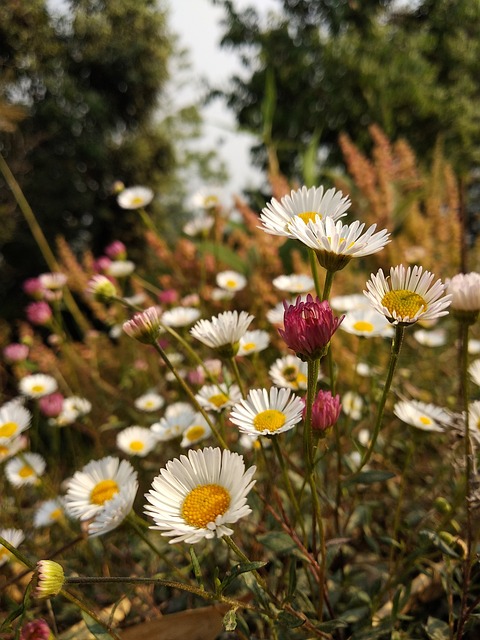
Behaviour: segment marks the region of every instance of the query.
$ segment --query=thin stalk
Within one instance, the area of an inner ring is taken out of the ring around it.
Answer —
[[[247,397],[246,396],[244,387],[240,374],[238,367],[238,365],[236,361],[235,356],[232,356],[231,360],[230,358],[232,368],[233,370],[235,379],[238,385],[241,392],[243,398]]]
[[[397,363],[403,340],[405,327],[399,323],[395,328],[395,333],[392,342],[390,357],[387,375],[385,382],[383,391],[377,411],[377,416],[371,441],[362,459],[359,467],[356,473],[360,472],[363,467],[367,464],[371,457],[380,431],[386,402],[390,389]]]
[[[324,287],[322,295],[322,301],[326,300],[328,301],[329,299],[332,286],[335,273],[335,271],[333,271],[327,270],[325,278]]]
[[[318,270],[318,264],[315,252],[312,248],[308,248],[309,259],[312,276],[315,284],[315,289],[317,297],[321,298],[322,294],[321,291],[321,287]]]
[[[318,378],[319,366],[319,359],[314,360],[309,360],[307,370],[307,394],[304,427],[304,452],[307,463],[308,473],[310,473],[313,468],[314,458],[312,436],[312,409],[315,398]]]
[[[296,514],[297,518],[301,525],[303,532],[304,530],[304,526],[303,519],[290,479],[283,455],[277,440],[277,436],[273,435],[270,439],[275,453],[279,463],[284,483],[291,502]]]
[[[136,514],[132,512],[127,516],[127,521],[132,528],[141,539],[155,554],[161,561],[165,562],[166,565],[176,573],[181,574],[177,566],[164,555],[149,539],[145,534],[137,522],[136,518]]]

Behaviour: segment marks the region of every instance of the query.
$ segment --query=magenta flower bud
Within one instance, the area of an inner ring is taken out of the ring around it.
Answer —
[[[312,406],[312,429],[315,431],[324,431],[335,425],[339,417],[341,409],[341,405],[339,395],[333,396],[330,391],[326,391],[320,390],[315,399]],[[303,414],[305,418],[306,407]]]
[[[127,250],[125,244],[119,240],[113,242],[105,248],[105,254],[112,260],[125,260],[127,256]]]
[[[44,416],[51,418],[57,417],[61,412],[63,408],[64,399],[61,393],[56,392],[45,396],[41,397],[38,402],[40,410]]]
[[[278,329],[279,333],[289,348],[303,361],[315,360],[322,357],[326,354],[331,337],[338,328],[344,317],[335,317],[327,300],[321,302],[318,297],[314,300],[309,293],[304,303],[299,296],[293,306],[284,301],[284,329]]]
[[[161,304],[173,304],[177,302],[179,298],[178,292],[174,289],[166,289],[168,290],[161,291],[158,295],[158,299]]]
[[[96,273],[105,273],[108,269],[111,263],[111,261],[109,257],[105,256],[101,256],[94,262],[93,267]]]
[[[47,303],[43,301],[33,302],[28,305],[26,309],[26,313],[27,317],[31,324],[38,325],[46,325],[50,320],[52,316],[52,311],[50,307]]]
[[[24,624],[20,632],[20,640],[49,640],[54,638],[54,637],[47,623],[42,619],[36,619]]]
[[[24,361],[28,357],[29,349],[28,345],[17,343],[12,343],[4,347],[3,351],[3,355],[6,362],[11,363],[16,363]]]
[[[23,284],[23,291],[28,295],[35,299],[39,300],[43,298],[44,294],[44,288],[39,278],[30,278],[25,280]]]

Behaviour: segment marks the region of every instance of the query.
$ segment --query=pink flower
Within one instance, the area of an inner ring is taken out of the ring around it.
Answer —
[[[168,289],[163,291],[158,294],[158,299],[160,303],[165,305],[177,303],[179,297],[178,292],[174,289]]]
[[[111,261],[109,257],[105,256],[101,256],[96,260],[95,261],[93,265],[94,270],[98,273],[105,273],[108,269],[111,263]]]
[[[320,390],[315,399],[312,406],[312,429],[318,431],[324,431],[335,425],[339,417],[341,409],[341,405],[339,395],[333,396],[330,391],[326,391]],[[304,418],[305,416],[306,408],[304,411]]]
[[[318,297],[314,300],[312,296],[308,294],[305,302],[301,302],[301,296],[297,298],[295,305],[290,305],[284,301],[284,329],[278,329],[279,333],[289,348],[293,350],[300,359],[304,361],[317,359],[325,355],[331,338],[338,328],[344,317],[335,317],[327,300],[321,302]]]
[[[35,619],[25,624],[22,628],[20,634],[20,640],[48,640],[53,639],[53,635],[47,623],[42,619]]]
[[[119,260],[125,260],[127,255],[127,250],[125,244],[122,242],[117,240],[108,245],[105,249],[105,253],[110,259],[114,260],[118,259]]]
[[[33,302],[28,305],[26,309],[26,314],[28,319],[32,324],[37,325],[46,325],[50,320],[52,316],[52,312],[50,307],[47,303],[43,301]]]
[[[153,306],[140,313],[135,314],[133,318],[123,324],[123,330],[128,336],[146,344],[151,344],[155,343],[162,329],[161,328],[160,317],[161,313],[158,307]]]
[[[61,413],[63,406],[64,399],[61,393],[56,392],[46,396],[40,398],[38,402],[40,410],[46,417],[52,418],[56,417]]]
[[[11,343],[3,348],[3,355],[6,361],[10,363],[15,363],[24,361],[28,357],[29,349],[28,345],[17,343]]]
[[[39,278],[30,278],[25,280],[23,284],[23,289],[26,294],[38,300],[42,299],[44,295],[44,288]]]

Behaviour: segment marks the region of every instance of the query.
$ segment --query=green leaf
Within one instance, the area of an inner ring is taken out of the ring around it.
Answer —
[[[345,485],[356,484],[372,484],[376,482],[383,482],[392,478],[395,477],[396,474],[389,471],[375,470],[370,470],[354,474],[354,475],[346,479],[344,482]]]
[[[289,628],[296,628],[301,626],[305,623],[302,619],[295,616],[294,615],[284,611],[283,611],[278,615],[277,620],[280,625],[285,626]]]
[[[114,640],[112,636],[108,632],[105,627],[104,627],[95,620],[88,614],[82,610],[82,616],[85,623],[88,629],[93,636],[99,640]]]
[[[234,270],[244,274],[246,271],[246,263],[231,249],[224,245],[219,245],[210,241],[204,241],[198,244],[198,249],[202,255],[208,254],[215,255],[217,259],[224,263]]]
[[[460,556],[437,534],[433,531],[429,530],[421,530],[419,533],[420,536],[428,540],[437,548],[443,553],[448,556],[454,558],[458,559]]]
[[[293,540],[286,533],[280,532],[271,532],[258,536],[258,541],[267,548],[272,551],[279,554],[286,554],[293,550],[296,546]]]
[[[291,598],[294,594],[296,590],[297,582],[296,563],[296,559],[293,557],[290,558],[289,575],[289,579],[287,593],[288,598]]]
[[[345,620],[341,619],[334,619],[329,621],[323,622],[315,625],[315,628],[326,633],[330,633],[340,628],[344,628],[348,626],[348,624]]]
[[[236,629],[237,625],[236,609],[230,609],[225,615],[223,619],[223,624],[226,632],[227,631],[233,631]]]
[[[223,592],[239,575],[256,570],[266,565],[266,562],[258,561],[252,562],[240,563],[231,569],[226,578],[222,581],[221,586],[221,592]]]
[[[199,562],[194,550],[193,546],[190,546],[189,550],[192,564],[193,571],[199,585],[203,588],[203,578]]]
[[[450,636],[450,632],[448,624],[441,620],[433,617],[429,617],[426,626],[424,627],[429,639],[430,640],[449,640]]]

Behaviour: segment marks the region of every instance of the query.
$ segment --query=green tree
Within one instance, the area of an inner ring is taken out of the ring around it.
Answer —
[[[280,13],[263,24],[254,8],[237,11],[232,0],[216,0],[225,10],[223,45],[240,52],[247,73],[232,78],[231,88],[221,94],[235,113],[240,125],[258,134],[260,143],[254,150],[254,158],[259,165],[266,162],[265,141],[275,147],[281,170],[288,175],[301,175],[303,156],[311,144],[318,145],[328,156],[328,164],[339,162],[337,139],[340,132],[346,132],[365,149],[370,144],[368,125],[379,124],[390,138],[405,137],[422,158],[442,137],[446,154],[460,172],[466,173],[480,161],[480,124],[476,106],[480,97],[480,77],[478,73],[480,54],[480,0],[425,0],[400,6],[390,0],[371,0],[359,2],[348,0],[279,0]]]
[[[171,120],[161,121],[160,116],[173,40],[167,29],[166,15],[155,0],[70,0],[62,14],[49,13],[46,0],[4,0],[0,6],[0,102],[4,107],[0,112],[13,114],[12,107],[24,107],[23,118],[13,126],[11,117],[1,131],[1,151],[21,185],[49,241],[59,234],[65,235],[77,248],[91,244],[96,251],[113,238],[135,233],[134,217],[117,209],[111,190],[114,181],[120,179],[127,185],[146,183],[157,193],[166,192],[173,178],[177,160],[172,140],[175,134]],[[19,277],[31,276],[46,268],[5,184],[0,180],[0,239],[3,274],[0,295],[4,299],[18,287]]]

